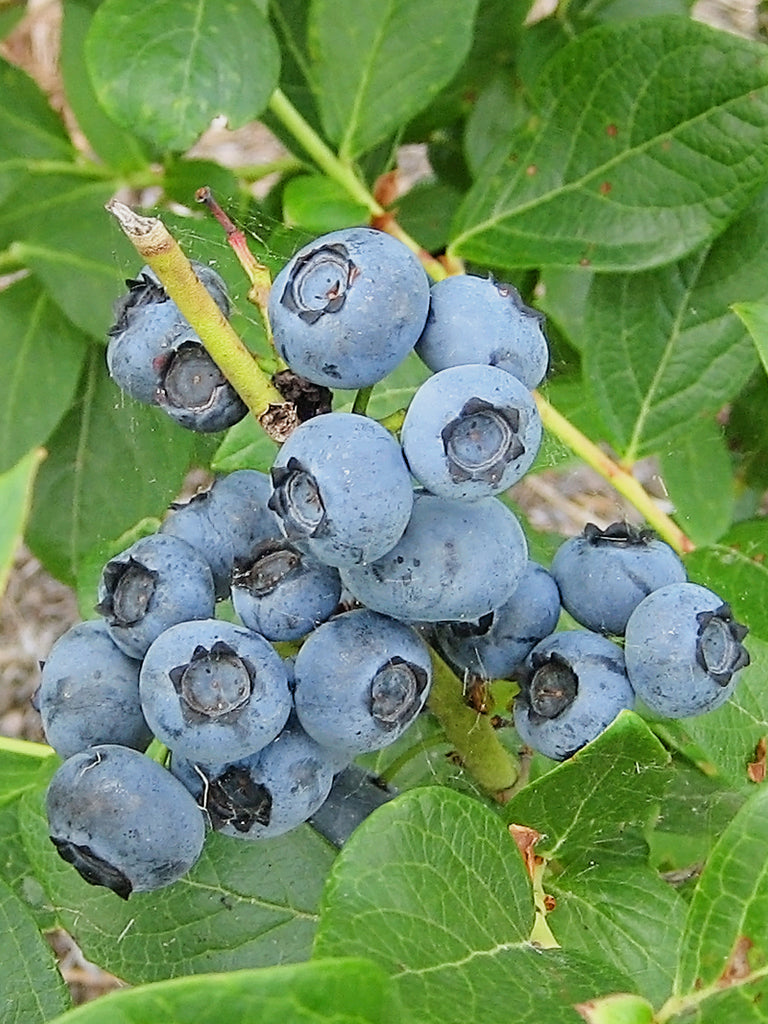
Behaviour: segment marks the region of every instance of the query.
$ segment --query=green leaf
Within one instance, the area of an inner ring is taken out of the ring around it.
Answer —
[[[735,618],[748,626],[754,635],[768,642],[768,521],[762,518],[735,524],[719,543],[699,548],[686,557],[686,565],[690,578],[712,589],[731,605]]]
[[[419,4],[403,0],[382,0],[375,4],[360,3],[355,0],[311,0],[307,38],[312,63],[311,80],[327,137],[338,145],[339,156],[348,162],[368,151],[423,110],[459,69],[470,48],[477,0],[420,0]]]
[[[453,228],[450,253],[488,266],[584,265],[601,270],[641,269],[677,260],[717,235],[749,201],[765,179],[768,150],[768,63],[762,46],[681,18],[656,17],[602,26],[577,37],[553,57],[535,83],[534,98],[540,113],[529,128],[502,140],[461,207]]]
[[[279,79],[279,49],[264,12],[264,4],[254,0],[235,0],[223,5],[211,0],[158,0],[148,5],[140,0],[107,0],[97,8],[85,45],[85,55],[98,100],[112,118],[164,150],[182,151],[189,148],[217,115],[225,115],[231,128],[240,127],[262,113]]]
[[[621,974],[599,963],[560,951],[535,949],[527,940],[534,920],[530,882],[515,844],[496,815],[475,800],[440,787],[412,790],[379,808],[356,830],[338,856],[326,887],[314,956],[367,955],[386,968],[395,980],[402,1000],[402,1022],[509,1024],[511,1007],[515,1020],[536,1020],[538,1024],[563,1024],[580,1020],[570,1005],[605,992],[628,989],[632,984]]]
[[[0,90],[4,99],[0,110],[0,203],[24,180],[26,170],[32,162],[51,160],[70,161],[74,152],[61,121],[51,108],[45,95],[31,78],[17,67],[0,58]]]
[[[63,862],[50,842],[41,794],[29,794],[22,800],[20,818],[29,865],[46,891],[49,902],[58,910],[60,924],[76,937],[87,958],[134,985],[183,975],[296,962],[307,958],[316,929],[319,894],[335,853],[308,825],[278,839],[252,842],[209,833],[201,859],[185,877],[171,886],[149,893],[135,893],[125,902],[109,890],[87,884],[70,864]]]
[[[39,473],[27,541],[52,574],[74,586],[82,558],[101,541],[117,537],[145,515],[161,516],[182,485],[196,441],[193,433],[176,426],[163,412],[125,399],[107,375],[102,351],[92,346],[77,402],[64,418],[49,442],[49,455]]]
[[[312,174],[293,177],[287,183],[283,192],[283,210],[286,224],[299,226],[317,235],[350,226],[368,224],[369,212],[366,207],[355,202],[343,187],[324,176]]]
[[[211,468],[218,473],[227,473],[241,469],[256,469],[267,473],[280,446],[268,436],[264,430],[252,416],[248,416],[228,430],[223,441],[213,457]]]
[[[123,288],[124,279],[139,268],[139,259],[133,247],[104,209],[104,204],[114,190],[112,184],[100,182],[70,186],[57,195],[51,205],[41,204],[34,211],[12,249],[31,269],[69,320],[94,338],[105,343],[108,329],[113,322],[113,305]]]
[[[677,438],[673,448],[662,451],[660,459],[661,475],[669,498],[673,504],[675,520],[694,543],[700,545],[712,544],[725,533],[731,522],[734,504],[734,491],[731,460],[721,427],[711,418],[693,420],[689,425],[689,431]]]
[[[0,597],[5,590],[12,565],[22,539],[30,510],[33,485],[40,464],[45,455],[43,449],[34,449],[24,456],[17,464],[0,475],[0,506],[3,510],[3,515],[0,521]]]
[[[150,157],[134,134],[118,126],[104,111],[98,103],[83,57],[84,42],[92,19],[93,5],[89,0],[68,0],[63,12],[59,60],[67,102],[77,121],[78,128],[84,133],[92,150],[109,166],[124,172],[144,168],[148,165]]]
[[[690,905],[675,985],[676,994],[683,995],[716,985],[731,968],[730,982],[736,983],[750,980],[750,965],[764,973],[768,942],[768,861],[764,855],[768,838],[768,789],[761,787],[744,805],[735,816],[708,858]],[[740,955],[740,943],[745,943]]]
[[[45,442],[73,401],[87,347],[87,339],[66,320],[37,281],[28,276],[0,291],[0,320],[4,324],[0,336],[0,361],[5,369],[0,382],[0,473],[5,472],[31,449]]]
[[[46,894],[44,887],[33,872],[23,843],[23,829],[20,823],[20,806],[30,795],[39,800],[39,786],[38,793],[22,794],[21,798],[4,805],[0,809],[0,876],[5,884],[10,886],[30,914],[34,916],[40,930],[49,930],[57,926],[56,916]]]
[[[597,959],[601,958],[633,978],[639,992],[656,1005],[660,1005],[671,992],[687,907],[675,890],[645,865],[629,864],[620,857],[605,857],[596,843],[589,870],[578,869],[544,880],[545,891],[556,899],[556,908],[547,915],[547,922],[563,948]]]
[[[739,790],[748,785],[748,765],[757,760],[756,746],[763,737],[768,737],[768,643],[749,636],[746,642],[751,658],[751,664],[741,671],[739,681],[730,700],[721,708],[703,715],[682,720],[677,723],[683,736],[688,736],[707,754],[709,763],[717,770],[716,780]]]
[[[734,303],[733,310],[739,317],[749,332],[766,373],[768,373],[768,303],[764,302]]]
[[[363,959],[321,961],[256,970],[246,970],[175,980],[113,993],[55,1019],[51,1024],[103,1024],[107,1020],[116,1024],[218,1024],[223,1017],[229,1021],[257,1021],[262,1024],[389,1024],[396,1019],[397,1007],[389,980],[381,969]]]
[[[669,755],[642,720],[632,712],[622,712],[607,730],[571,758],[529,784],[503,808],[506,820],[535,829],[543,835],[536,852],[563,864],[582,863],[593,858],[596,846],[613,838],[632,825],[644,826],[653,813],[670,779]]]
[[[46,745],[17,740],[7,737],[0,737],[0,807],[17,799],[27,791],[45,785],[60,761],[51,748]]]
[[[444,248],[448,240],[449,225],[461,197],[460,191],[447,184],[437,181],[427,181],[418,183],[405,194],[397,199],[393,205],[392,210],[402,228],[415,239],[429,252],[436,252]]]
[[[0,975],[0,1005],[4,1024],[41,1024],[52,1016],[63,1012],[70,1004],[67,989],[56,967],[55,957],[39,931],[36,923],[25,906],[4,881],[0,880],[0,961],[4,967]]]
[[[629,462],[670,447],[690,430],[691,421],[716,412],[740,391],[758,362],[746,330],[730,309],[735,297],[751,298],[765,293],[765,263],[768,258],[768,194],[764,189],[746,213],[712,244],[672,267],[631,275],[596,275],[588,296],[585,323],[584,383],[596,401],[610,430],[609,439]]]

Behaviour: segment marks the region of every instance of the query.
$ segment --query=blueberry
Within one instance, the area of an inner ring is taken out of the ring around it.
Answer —
[[[161,634],[146,653],[140,673],[140,695],[144,714],[155,736],[180,757],[206,764],[220,764],[247,756],[263,748],[277,736],[287,720],[292,704],[285,666],[277,653],[262,636],[243,627],[224,621],[209,619],[201,621],[180,623]]]
[[[206,619],[214,613],[215,593],[211,571],[207,563],[196,550],[180,538],[158,533],[140,539],[105,564],[99,584],[97,611],[105,618],[113,641],[130,657],[142,659],[150,644],[166,629],[177,623],[193,619]]]
[[[541,443],[542,426],[537,407],[529,390],[513,376],[493,366],[472,364],[447,368],[428,378],[415,393],[407,410],[401,432],[402,447],[412,473],[427,490],[448,497],[475,499],[499,493],[516,483],[532,465]]]
[[[602,530],[590,522],[581,534],[562,543],[553,557],[551,570],[560,590],[563,605],[576,621],[591,630],[613,635],[623,635],[629,616],[642,599],[663,585],[686,581],[686,570],[681,560],[669,545],[655,537],[652,531],[635,527],[627,523],[617,522]]]
[[[341,593],[341,584],[338,569],[322,564],[300,551],[284,539],[266,542],[256,548],[249,559],[237,562],[233,573],[231,590],[234,609],[244,625],[273,641],[287,641],[301,638],[332,615],[338,605]]]
[[[88,883],[108,887],[125,899],[133,892],[150,891],[168,885],[182,877],[194,865],[202,850],[205,832],[203,815],[192,797],[179,781],[160,765],[139,752],[122,746],[105,744],[94,746],[67,759],[53,776],[47,791],[46,804],[51,839],[61,857],[73,865]]]
[[[514,724],[523,741],[534,749],[555,760],[566,760],[605,730],[622,710],[633,710],[635,697],[625,669],[623,652],[617,644],[605,637],[585,630],[556,632],[535,646],[528,656],[519,677],[521,690],[514,703]]]
[[[146,404],[158,405],[180,425],[201,432],[214,432],[232,425],[244,417],[248,410],[208,353],[200,338],[165,291],[151,268],[144,267],[136,280],[128,280],[129,293],[116,304],[116,322],[110,330],[106,356],[109,373],[124,392]],[[224,282],[216,272],[200,264],[193,263],[196,273],[216,302],[224,316],[229,316],[230,308]]]
[[[543,316],[523,303],[517,290],[511,285],[472,275],[454,275],[432,284],[429,313],[425,327],[415,347],[417,353],[430,369],[438,371],[450,366],[469,363],[484,363],[496,366],[514,375],[529,389],[537,388],[546,374],[549,358],[548,342],[542,328]]]
[[[339,615],[321,625],[308,636],[296,657],[294,666],[295,686],[294,698],[297,716],[304,729],[321,745],[355,754],[378,750],[394,742],[412,722],[424,706],[431,682],[431,662],[428,648],[415,631],[406,624],[366,609],[357,609]]]
[[[746,627],[734,620],[729,606],[715,592],[697,584],[685,582],[668,585],[656,590],[638,604],[626,626],[625,653],[628,675],[637,695],[652,711],[669,718],[682,718],[701,714],[721,706],[730,698],[740,677],[740,670],[749,664],[749,655],[742,643],[748,631]]]
[[[143,752],[151,741],[152,735],[142,713],[139,697],[139,661],[129,657],[113,643],[103,619],[80,622],[71,627],[56,641],[43,665],[37,700],[46,740],[63,759],[91,746],[104,743],[123,745]]]
[[[179,537],[192,545],[209,563],[213,576],[218,600],[229,596],[231,575],[236,561],[248,559],[256,547],[268,540],[275,540],[282,537],[280,519],[266,506],[272,491],[270,476],[257,470],[243,469],[217,478],[209,489],[196,495],[186,504],[173,506],[160,528],[160,532]]]
[[[311,739],[292,716],[277,738],[255,755],[207,769],[183,759],[172,758],[172,770],[207,813],[213,828],[233,837],[254,840],[275,838],[300,825],[321,807],[331,788],[336,758]]]
[[[403,534],[411,512],[413,497],[411,478],[399,446],[391,434],[375,420],[357,414],[336,412],[318,416],[297,427],[277,454],[271,472],[273,492],[268,504],[281,519],[284,533],[291,542],[326,564],[339,567],[373,560],[391,549]]]
[[[516,516],[497,498],[490,497],[471,502],[437,496],[418,490],[414,496],[413,513],[402,537],[392,550],[377,560],[341,569],[342,582],[359,602],[382,613],[413,622],[435,622],[445,620],[475,620],[504,603],[512,594],[525,569],[528,555],[525,537]]]
[[[200,340],[178,308],[165,291],[156,274],[149,266],[144,266],[135,280],[128,280],[129,293],[119,299],[115,307],[115,322],[108,332],[107,363],[110,374],[123,391],[145,404],[156,404],[158,390],[162,381],[162,370],[172,352],[186,340]],[[195,271],[225,316],[229,316],[230,308],[225,285],[217,273],[204,265],[193,262]]]
[[[435,624],[432,641],[441,654],[461,675],[466,674],[485,679],[508,678],[536,644],[553,632],[557,625],[561,609],[559,592],[555,581],[547,570],[536,562],[529,561],[517,586],[508,600],[476,621],[444,622]]]
[[[388,234],[366,227],[355,227],[326,234],[300,249],[275,278],[269,297],[269,316],[277,349],[292,370],[316,384],[336,389],[353,389],[372,385],[392,371],[412,349],[425,323],[429,302],[429,280],[415,255],[403,244]]]

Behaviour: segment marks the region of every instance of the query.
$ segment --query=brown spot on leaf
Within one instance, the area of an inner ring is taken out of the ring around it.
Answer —
[[[612,123],[606,126],[606,133],[609,137],[614,138],[618,135],[618,127]]]
[[[526,169],[526,174],[530,177],[535,176],[538,172],[538,167],[534,164],[530,164]]]
[[[610,193],[612,189],[612,184],[607,181],[603,181],[599,187],[599,191],[602,195],[606,195]]]
[[[589,267],[592,263],[588,257],[581,257],[579,261],[579,266],[585,267]]]
[[[747,769],[748,778],[755,783],[761,783],[765,781],[768,767],[768,738],[764,735],[758,742],[755,750],[754,761],[748,764]]]
[[[534,853],[534,847],[542,836],[537,830],[529,827],[512,823],[508,827],[509,831],[521,854],[531,879],[533,879],[536,867],[544,861]]]
[[[738,982],[746,980],[752,972],[748,959],[748,954],[754,943],[746,936],[740,936],[737,940],[731,953],[725,968],[718,980],[718,986],[723,987],[728,987]]]

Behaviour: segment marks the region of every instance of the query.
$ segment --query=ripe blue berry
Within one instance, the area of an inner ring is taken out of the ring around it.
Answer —
[[[390,550],[403,534],[411,512],[413,497],[411,478],[399,446],[391,434],[376,421],[361,415],[337,412],[319,415],[296,428],[277,454],[271,472],[273,492],[268,505],[280,517],[285,535],[293,543],[326,564],[339,567],[370,561]]]
[[[341,595],[341,584],[338,569],[318,562],[282,538],[257,546],[250,559],[236,562],[231,587],[233,607],[243,624],[272,641],[287,641],[301,638],[332,615],[336,609]]]
[[[177,623],[193,619],[205,619],[213,614],[215,603],[214,583],[209,565],[196,550],[180,538],[158,533],[140,539],[106,564],[100,579],[96,609],[106,620],[111,638],[130,657],[141,659],[150,645],[164,630]]]
[[[316,384],[338,389],[354,389],[374,384],[396,367],[411,351],[425,323],[429,301],[429,280],[415,255],[394,237],[368,227],[355,227],[326,234],[300,249],[275,278],[269,297],[269,316],[277,349],[292,370]]]
[[[603,636],[584,630],[556,632],[533,647],[519,676],[521,691],[514,702],[514,724],[523,741],[534,749],[555,760],[564,760],[601,734],[622,710],[634,708],[635,696],[626,673],[623,652],[617,644]]]
[[[718,708],[730,698],[738,682],[740,670],[749,664],[749,655],[742,643],[748,631],[746,627],[734,620],[729,606],[713,591],[694,583],[684,582],[661,587],[640,602],[630,617],[626,627],[625,652],[628,675],[637,695],[652,711],[669,718],[680,718],[698,715]]]
[[[559,592],[556,583],[548,571],[536,562],[529,561],[524,572],[510,598],[500,606],[473,622],[444,622],[435,624],[433,643],[446,660],[462,675],[466,673],[482,679],[508,678],[536,644],[553,632],[557,625],[561,609]]]
[[[51,840],[62,858],[73,865],[89,884],[107,886],[126,900],[132,892],[149,891],[166,886],[179,879],[194,865],[202,850],[205,832],[203,815],[192,797],[182,784],[160,765],[135,750],[115,745],[98,745],[76,754],[65,761],[53,776],[47,792],[46,805]]]
[[[218,600],[229,596],[231,575],[236,561],[248,559],[255,548],[269,540],[276,540],[283,537],[279,518],[266,506],[272,491],[270,477],[256,470],[244,469],[217,478],[209,489],[196,495],[186,504],[173,506],[160,528],[160,533],[177,536],[193,546],[208,562],[212,571]]]
[[[523,303],[517,290],[511,285],[472,275],[454,275],[432,284],[429,315],[415,350],[430,369],[438,371],[450,366],[469,363],[484,363],[499,367],[518,378],[528,389],[535,389],[546,375],[549,357],[548,343],[542,328],[543,316]]]
[[[128,281],[129,293],[116,304],[116,322],[110,330],[106,358],[110,375],[123,391],[142,402],[159,406],[180,425],[201,432],[215,432],[229,427],[244,417],[247,408],[209,355],[200,338],[165,291],[151,268],[145,266],[136,280]],[[210,268],[194,263],[196,273],[225,316],[229,316],[230,306],[223,280]]]
[[[401,540],[387,553],[376,560],[341,569],[342,582],[359,602],[382,613],[411,622],[434,622],[446,620],[476,620],[504,603],[512,594],[525,569],[528,557],[525,536],[514,514],[497,498],[491,497],[469,502],[417,491],[414,496],[412,514]]]
[[[236,838],[255,840],[274,838],[300,825],[321,807],[331,788],[337,758],[325,750],[306,734],[293,715],[277,738],[259,752],[249,757],[207,769],[176,757],[172,758],[172,771],[189,790],[206,812],[214,829]]]
[[[516,483],[532,465],[541,443],[542,427],[537,407],[529,390],[513,376],[496,367],[485,365],[463,365],[445,369],[428,378],[415,393],[407,410],[401,433],[402,448],[412,473],[427,490],[445,497],[475,499],[500,493]]]
[[[224,621],[210,619],[201,621],[180,623],[161,634],[146,653],[140,673],[140,696],[145,716],[155,736],[181,757],[213,766],[248,756],[264,747],[280,733],[291,711],[291,698],[285,666],[277,653],[263,637],[243,627]]]
[[[380,749],[395,741],[413,721],[425,704],[431,681],[431,663],[428,648],[415,631],[407,625],[367,609],[357,609],[340,615],[322,624],[308,636],[296,657],[294,665],[296,713],[304,729],[322,746],[347,751],[351,755]]]
[[[139,699],[139,661],[128,657],[113,641],[104,620],[98,619],[79,623],[71,627],[56,641],[43,665],[37,699],[46,740],[63,759],[91,746],[104,743],[123,745],[144,752],[153,737],[143,715]]]
[[[627,523],[617,522],[602,530],[590,522],[581,535],[566,540],[558,549],[553,559],[551,570],[560,590],[563,605],[576,621],[591,630],[613,635],[623,635],[629,616],[642,599],[655,590],[667,584],[686,581],[686,570],[681,560],[669,545],[655,537],[652,531],[639,529]]]

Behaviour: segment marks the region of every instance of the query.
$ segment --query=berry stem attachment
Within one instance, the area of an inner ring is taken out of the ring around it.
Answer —
[[[694,550],[695,545],[685,533],[660,509],[638,481],[627,471],[607,455],[560,413],[538,392],[534,393],[543,425],[586,463],[603,477],[639,511],[656,533],[680,554],[686,554]]]
[[[166,291],[198,334],[212,358],[270,437],[279,442],[284,441],[298,422],[293,403],[286,402],[267,376],[258,366],[251,354],[199,280],[187,258],[164,224],[157,218],[138,215],[129,207],[112,199],[105,208],[115,216],[123,231],[145,261],[157,274]]]
[[[272,332],[267,310],[271,281],[271,275],[267,266],[257,260],[249,248],[247,239],[243,231],[238,228],[216,200],[209,186],[203,186],[195,192],[195,200],[204,205],[225,231],[228,243],[234,252],[251,285],[247,298],[259,311],[269,343],[273,344]]]
[[[510,791],[517,780],[519,771],[513,755],[503,747],[489,717],[479,713],[465,703],[462,683],[439,656],[432,651],[433,671],[433,680],[428,702],[429,709],[439,719],[447,739],[454,747],[463,765],[476,782],[499,803],[504,803],[510,798]]]

